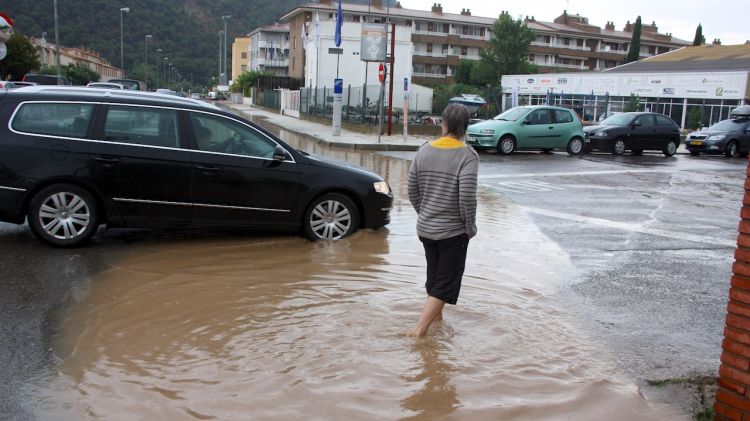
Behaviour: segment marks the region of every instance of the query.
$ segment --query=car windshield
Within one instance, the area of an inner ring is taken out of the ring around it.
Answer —
[[[610,125],[625,126],[630,124],[633,119],[633,115],[623,114],[617,114],[607,118],[600,123],[606,125]]]
[[[140,90],[140,87],[138,81],[133,80],[121,79],[113,79],[109,82],[117,83],[121,85],[126,89],[131,90]]]
[[[709,127],[709,130],[727,131],[731,131],[740,130],[742,125],[748,120],[746,119],[728,119],[715,124]]]
[[[493,120],[515,121],[524,116],[529,110],[528,108],[520,107],[516,107],[502,113],[499,115],[493,118]]]

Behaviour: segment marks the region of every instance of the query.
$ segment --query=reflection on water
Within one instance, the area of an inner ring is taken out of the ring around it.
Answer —
[[[362,231],[343,241],[314,243],[294,237],[172,239],[136,245],[130,255],[112,262],[111,267],[91,279],[90,289],[78,304],[65,312],[55,352],[60,356],[59,372],[49,376],[37,392],[38,416],[44,419],[424,419],[456,418],[465,419],[680,419],[680,415],[667,407],[653,407],[641,398],[635,386],[619,378],[609,357],[572,327],[559,305],[548,297],[573,269],[566,255],[547,239],[513,206],[482,191],[479,210],[479,236],[472,241],[459,305],[445,309],[445,321],[434,325],[430,337],[418,341],[403,334],[414,326],[424,299],[424,256],[415,234],[415,215],[405,199],[406,162],[378,155],[331,152],[343,159],[379,170],[393,187],[398,200],[388,229]]]

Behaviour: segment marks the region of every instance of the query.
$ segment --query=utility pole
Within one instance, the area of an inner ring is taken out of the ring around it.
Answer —
[[[152,35],[149,34],[145,36],[145,56],[144,77],[144,86],[147,91],[148,91],[148,80],[147,76],[148,72],[148,40],[152,38]]]
[[[157,50],[155,63],[156,65],[156,82],[155,89],[159,89],[159,71],[160,57],[162,50],[163,49],[158,48]]]
[[[58,79],[61,76],[60,53],[59,45],[60,47],[58,24],[58,13],[57,0],[54,0],[54,12],[55,34],[55,62],[57,74]]]
[[[218,31],[219,37],[219,63],[218,74],[217,85],[221,85],[222,67],[222,59],[223,55],[222,44],[222,37],[224,33],[223,31]]]
[[[120,21],[121,43],[121,67],[122,75],[123,79],[126,76],[124,64],[124,53],[123,30],[123,12],[127,13],[131,10],[130,9],[129,7],[123,7],[125,8],[120,8]]]
[[[223,85],[228,85],[227,70],[227,23],[232,16],[230,15],[221,16],[224,23],[224,63],[223,74],[224,78],[223,81]]]

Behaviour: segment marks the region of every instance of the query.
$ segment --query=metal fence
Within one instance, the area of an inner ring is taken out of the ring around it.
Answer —
[[[379,120],[380,97],[381,89],[380,85],[354,86],[344,86],[342,97],[342,121],[357,122],[371,124],[378,124]],[[329,87],[315,88],[300,88],[300,113],[320,117],[331,118],[333,110],[333,90]],[[393,104],[393,122],[400,122],[403,114],[403,99],[397,100],[394,93]],[[387,92],[383,92],[383,100],[384,106],[383,118],[387,120],[388,98]]]

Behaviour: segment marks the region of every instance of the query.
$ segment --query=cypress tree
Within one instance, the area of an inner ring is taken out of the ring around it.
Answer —
[[[630,43],[630,47],[626,58],[625,63],[633,62],[639,60],[640,56],[641,40],[641,18],[642,17],[638,16],[634,25],[633,31],[633,35]]]
[[[702,25],[699,23],[696,29],[695,36],[692,46],[699,46],[704,44],[705,42],[705,38],[702,33]]]

